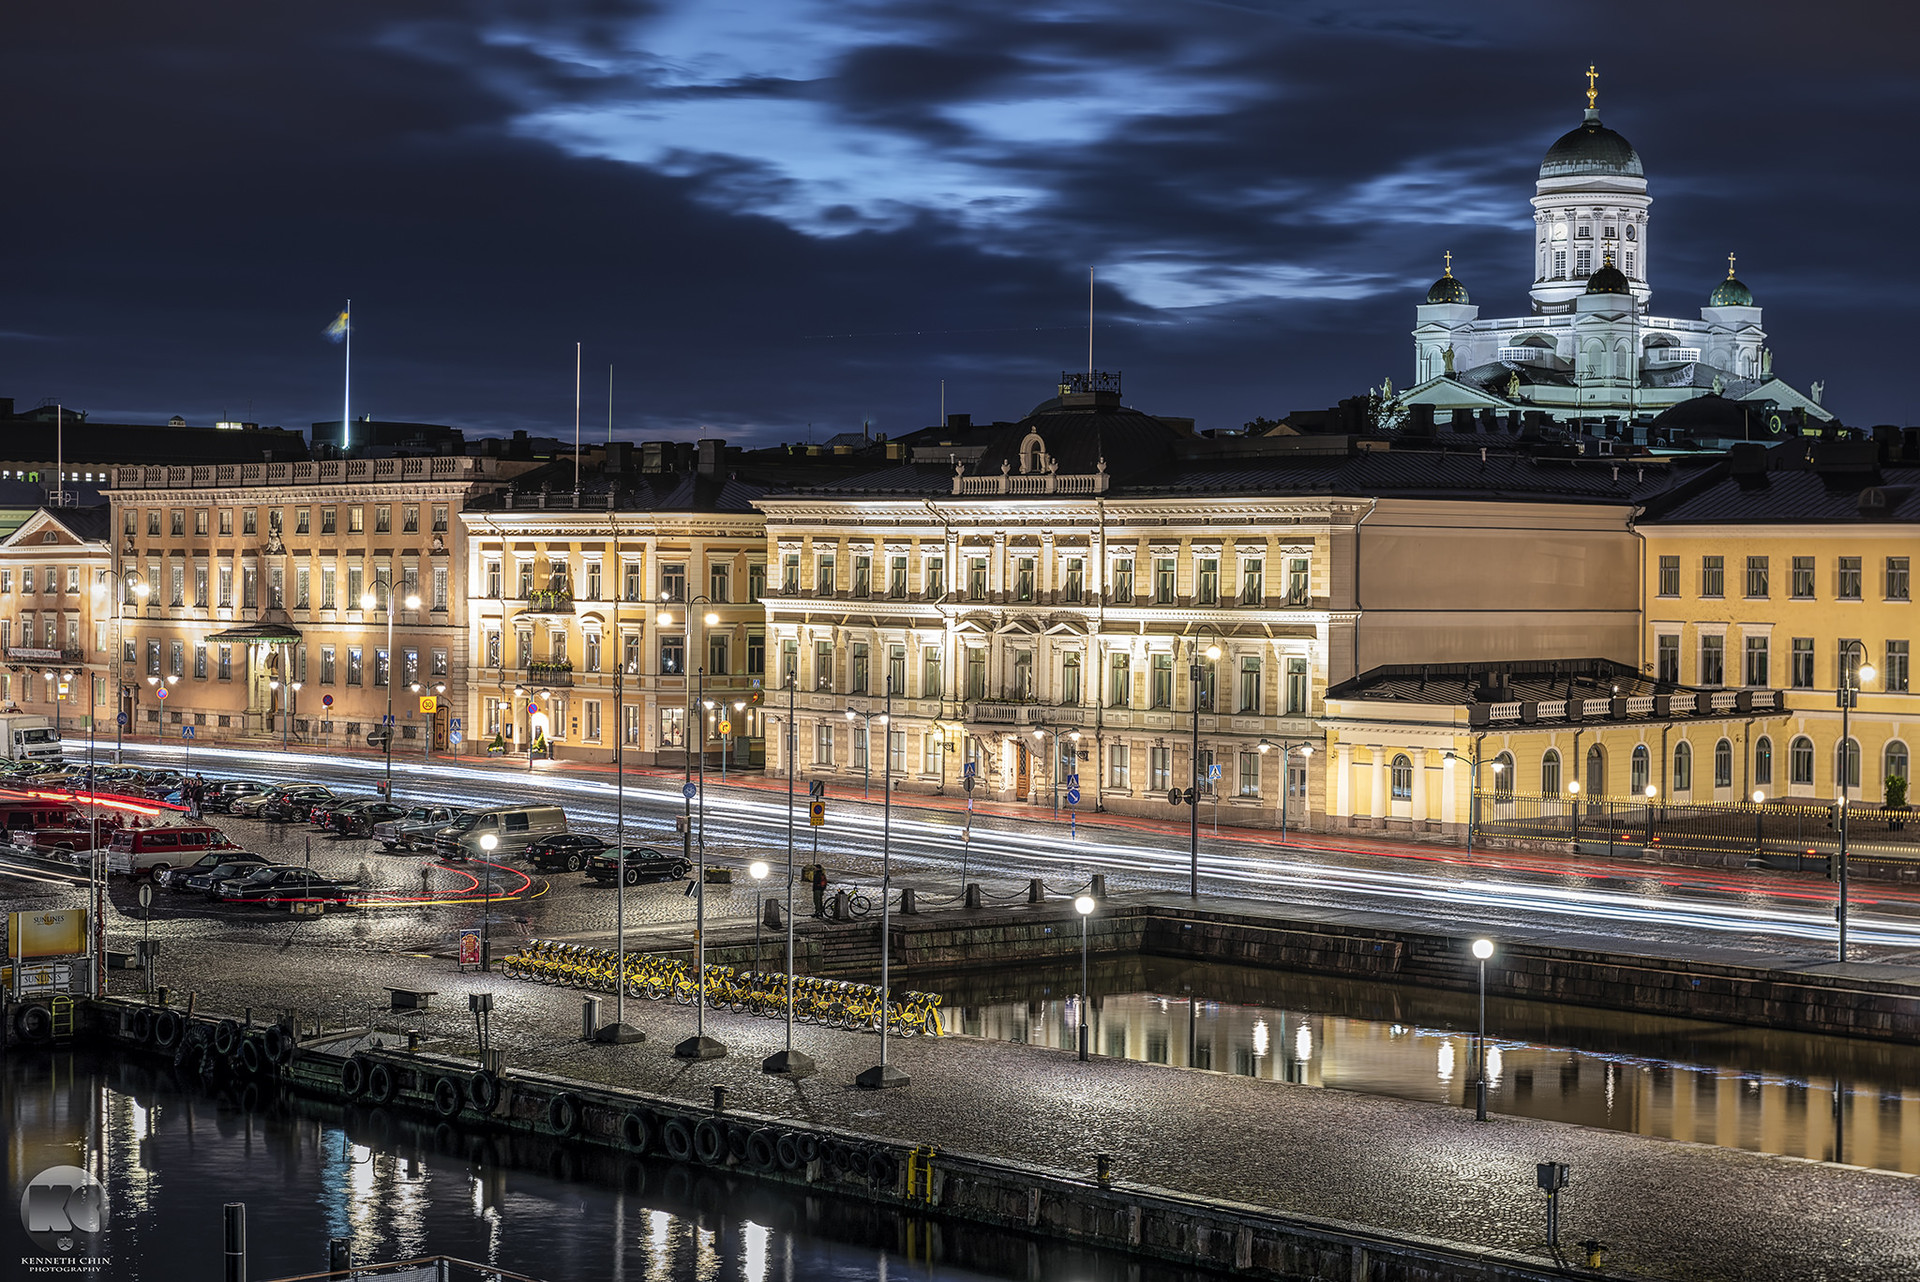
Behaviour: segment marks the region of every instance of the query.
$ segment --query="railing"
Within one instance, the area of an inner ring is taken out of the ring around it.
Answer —
[[[1497,352],[1497,359],[1504,362],[1514,363],[1537,364],[1542,363],[1553,358],[1556,354],[1554,349],[1534,346],[1521,346],[1517,347],[1500,347]]]
[[[428,477],[442,479],[494,475],[496,460],[466,456],[433,456],[404,458],[327,460],[315,462],[192,466],[127,466],[113,469],[113,485],[119,489],[228,487],[245,484],[290,485],[368,481],[390,482]]]
[[[546,662],[536,661],[526,665],[523,672],[531,682],[552,686],[570,686],[572,682],[573,669],[570,661]]]
[[[538,1282],[531,1277],[503,1269],[495,1265],[477,1263],[446,1255],[432,1255],[390,1262],[358,1264],[343,1270],[309,1273],[276,1279],[272,1282],[353,1282],[358,1279],[380,1279],[384,1282],[475,1282]]]
[[[1742,858],[1765,857],[1770,865],[1824,870],[1826,858],[1838,851],[1837,806],[1810,799],[1767,801],[1672,801],[1659,798],[1576,798],[1555,795],[1509,794],[1483,790],[1476,794],[1474,831],[1479,839],[1518,839],[1574,842],[1586,851],[1598,846],[1624,851],[1651,848]],[[1848,810],[1849,859],[1892,863],[1920,863],[1920,812],[1855,803]]]
[[[996,475],[974,476],[956,475],[953,480],[953,495],[1033,494],[1072,493],[1081,494],[1094,494],[1107,492],[1109,477],[1105,472],[1064,476],[1049,472],[1028,474],[1004,472]]]
[[[1698,362],[1701,358],[1702,350],[1696,347],[1658,346],[1645,349],[1645,358],[1648,364],[1673,364]]]
[[[526,604],[524,608],[525,613],[548,614],[574,614],[574,600],[569,591],[558,589],[536,589],[525,598]]]

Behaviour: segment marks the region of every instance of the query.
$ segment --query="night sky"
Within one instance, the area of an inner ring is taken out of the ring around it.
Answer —
[[[617,434],[632,439],[703,434],[759,443],[931,424],[941,403],[979,418],[1018,418],[1085,358],[1087,269],[1099,272],[1095,364],[1123,371],[1129,403],[1225,428],[1410,378],[1412,310],[1448,251],[1484,316],[1524,310],[1533,179],[1546,146],[1580,121],[1587,63],[1599,65],[1602,117],[1641,151],[1653,194],[1650,271],[1656,312],[1694,317],[1732,250],[1765,315],[1778,373],[1800,387],[1825,378],[1828,406],[1853,424],[1920,421],[1913,369],[1920,95],[1913,5],[1744,3],[1627,8],[1551,4],[1062,2],[592,0],[153,4],[7,5],[0,391],[27,407],[54,398],[112,421],[244,419],[298,427],[340,413],[340,351],[320,334],[347,296],[355,301],[355,414],[569,435],[575,339],[585,343],[587,434],[604,437],[609,363]]]

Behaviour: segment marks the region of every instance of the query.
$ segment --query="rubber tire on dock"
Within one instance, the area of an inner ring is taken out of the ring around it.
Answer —
[[[684,1118],[676,1116],[666,1119],[662,1127],[663,1146],[670,1157],[677,1161],[686,1161],[692,1158],[694,1151],[694,1138],[693,1129]]]
[[[735,1164],[745,1163],[749,1157],[749,1143],[751,1132],[745,1125],[735,1124],[727,1128],[726,1142],[728,1158]]]
[[[375,1062],[367,1074],[367,1090],[369,1096],[376,1105],[385,1105],[392,1100],[398,1088],[398,1080],[395,1071],[384,1062]]]
[[[892,1153],[881,1149],[875,1149],[868,1154],[867,1175],[870,1182],[875,1185],[884,1188],[897,1184],[899,1175],[898,1164]]]
[[[242,1031],[238,1022],[230,1019],[223,1019],[215,1029],[213,1045],[215,1050],[221,1055],[229,1055],[234,1052],[242,1036]]]
[[[450,1076],[442,1076],[436,1082],[433,1089],[433,1101],[435,1112],[443,1119],[451,1119],[459,1113],[463,1105],[463,1093],[459,1085]]]
[[[239,1064],[243,1071],[250,1076],[258,1076],[269,1064],[258,1038],[248,1037],[241,1042],[238,1055]]]
[[[367,1086],[367,1067],[363,1058],[359,1056],[349,1057],[341,1066],[340,1073],[342,1091],[349,1099],[358,1098]]]
[[[642,1153],[648,1149],[653,1138],[653,1128],[645,1114],[637,1110],[626,1114],[621,1118],[620,1131],[621,1139],[627,1148]]]
[[[781,1133],[776,1143],[776,1154],[781,1168],[788,1171],[800,1170],[805,1164],[799,1135],[792,1132]]]
[[[154,1032],[154,1010],[143,1007],[135,1012],[132,1018],[132,1033],[136,1041],[145,1043],[151,1040]]]
[[[771,1172],[781,1167],[776,1133],[770,1128],[760,1128],[747,1135],[746,1156],[749,1163],[759,1171]]]
[[[796,1134],[802,1164],[810,1163],[820,1158],[822,1149],[821,1142],[818,1137],[810,1134]]]
[[[31,1044],[43,1044],[51,1040],[53,1031],[53,1021],[50,1009],[42,1004],[35,1003],[22,1006],[15,1011],[13,1023],[15,1033],[24,1042]]]
[[[578,1097],[569,1092],[560,1092],[550,1097],[547,1112],[548,1127],[556,1134],[565,1137],[573,1135],[579,1127],[581,1108]]]
[[[484,1115],[492,1113],[499,1100],[499,1083],[494,1074],[485,1069],[479,1069],[469,1075],[467,1083],[467,1099],[474,1110]]]
[[[182,1020],[178,1013],[170,1009],[162,1009],[154,1019],[154,1040],[156,1045],[163,1049],[171,1049],[179,1040],[182,1029]]]
[[[702,1163],[710,1165],[723,1163],[728,1149],[726,1129],[722,1123],[713,1118],[702,1118],[693,1130],[694,1153]]]
[[[843,1145],[843,1155],[840,1164],[844,1169],[855,1176],[866,1177],[869,1172],[870,1151],[861,1146]]]
[[[284,1064],[291,1059],[293,1048],[292,1039],[282,1026],[277,1024],[266,1027],[261,1036],[262,1049],[268,1061],[275,1064]]]

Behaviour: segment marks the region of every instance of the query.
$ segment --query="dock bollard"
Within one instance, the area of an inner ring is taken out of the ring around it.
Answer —
[[[159,986],[156,990],[157,1003],[164,1008],[169,1005],[170,989],[166,986]]]
[[[966,883],[964,890],[964,899],[965,907],[969,909],[979,909],[984,906],[983,891],[979,883]]]
[[[224,1239],[224,1282],[246,1282],[246,1255],[245,1204],[237,1202],[223,1204]]]
[[[1106,874],[1096,873],[1091,875],[1090,896],[1097,900],[1104,900],[1107,894],[1106,881]]]
[[[911,887],[903,887],[900,892],[899,912],[906,915],[916,915],[917,911],[915,899],[915,890]]]
[[[1043,880],[1039,878],[1032,878],[1029,883],[1028,904],[1039,904],[1045,902],[1045,888]]]
[[[582,1024],[581,1039],[588,1041],[594,1040],[600,1025],[600,1015],[601,1001],[599,997],[591,996],[583,999],[582,1012]]]
[[[419,1048],[419,1034],[417,1030],[409,1030],[408,1035],[408,1053],[417,1053]]]
[[[716,1115],[724,1113],[726,1106],[726,1085],[714,1085],[713,1090],[713,1110]]]
[[[352,1238],[334,1238],[329,1240],[329,1272],[338,1275],[349,1274],[353,1269],[352,1254]]]
[[[1096,1168],[1097,1180],[1100,1185],[1104,1187],[1111,1185],[1111,1155],[1102,1153],[1096,1155]]]

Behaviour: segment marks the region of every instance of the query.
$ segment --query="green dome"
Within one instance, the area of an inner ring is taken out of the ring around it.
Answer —
[[[1631,144],[1620,134],[1603,126],[1596,112],[1591,111],[1582,125],[1559,138],[1549,149],[1540,167],[1539,175],[1541,179],[1593,175],[1611,175],[1644,178],[1644,169],[1640,158]]]
[[[1585,293],[1589,295],[1627,295],[1631,293],[1631,285],[1627,277],[1609,262],[1596,271],[1590,276]]]
[[[1753,306],[1754,302],[1751,290],[1731,274],[1715,287],[1710,296],[1708,305],[1713,307],[1734,306]]]
[[[1435,282],[1426,293],[1426,303],[1431,304],[1456,304],[1463,305],[1469,303],[1469,294],[1463,283],[1449,272]]]

